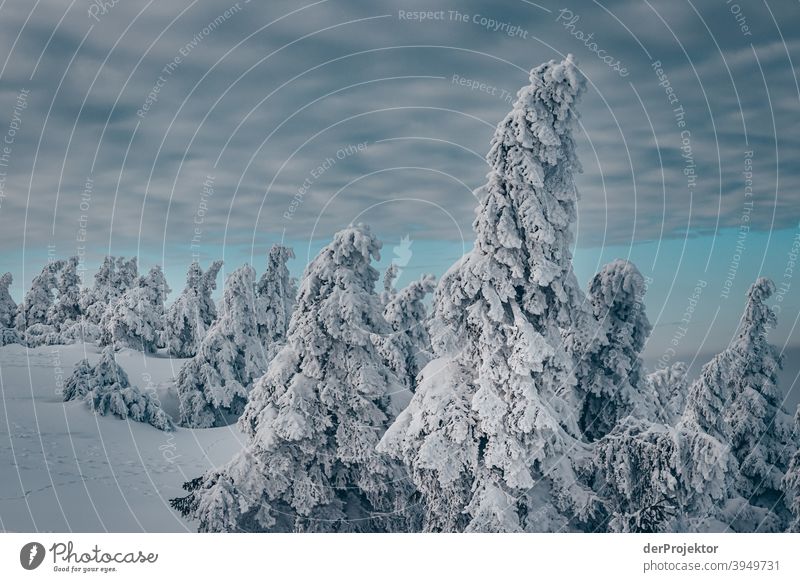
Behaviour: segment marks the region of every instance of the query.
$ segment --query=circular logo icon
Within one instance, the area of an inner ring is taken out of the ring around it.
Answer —
[[[20,552],[20,562],[23,568],[27,570],[33,570],[40,566],[45,557],[45,549],[43,545],[37,542],[30,542],[23,546]]]

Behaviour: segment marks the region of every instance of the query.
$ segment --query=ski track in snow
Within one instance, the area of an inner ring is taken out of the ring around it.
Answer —
[[[242,447],[244,439],[236,426],[198,430],[179,428],[173,433],[165,433],[146,424],[94,415],[83,401],[63,403],[58,390],[71,373],[75,364],[86,355],[93,365],[99,358],[99,349],[92,345],[75,344],[68,346],[47,346],[31,349],[18,345],[0,347],[0,373],[2,377],[0,405],[0,529],[7,531],[71,531],[82,532],[101,531],[128,532],[195,531],[196,525],[183,519],[168,506],[168,499],[184,494],[180,484],[210,468],[225,463]],[[155,390],[165,409],[175,418],[177,405],[172,379],[184,361],[161,356],[146,356],[131,350],[121,350],[116,359],[129,375],[131,383],[145,390]]]

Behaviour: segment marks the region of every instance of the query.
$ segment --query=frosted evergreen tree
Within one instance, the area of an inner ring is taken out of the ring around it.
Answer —
[[[306,269],[285,346],[273,360],[266,374],[257,382],[240,425],[249,439],[245,449],[226,465],[186,484],[189,496],[173,501],[174,506],[199,522],[200,531],[363,531],[408,530],[404,515],[412,490],[402,468],[374,449],[401,402],[392,401],[405,392],[394,375],[381,362],[372,343],[372,334],[386,332],[380,301],[373,288],[379,276],[370,263],[379,254],[380,242],[362,225],[340,231]]]
[[[606,529],[617,532],[724,531],[729,525],[722,516],[735,466],[726,446],[709,435],[680,423],[675,427],[655,423],[629,416],[595,444],[593,458],[595,470],[594,487],[606,500],[610,520],[600,530]]]
[[[800,533],[800,454],[795,453],[791,460],[783,482],[784,491],[786,498],[786,503],[793,516],[787,530],[789,532]]]
[[[137,261],[135,257],[126,260],[124,257],[118,257],[106,256],[102,264],[95,275],[93,287],[87,287],[83,289],[80,300],[81,308],[87,322],[99,325],[106,309],[118,300],[122,295],[136,284],[139,277]]]
[[[255,291],[255,270],[247,264],[230,274],[226,280],[219,315],[200,344],[197,354],[182,365],[176,381],[180,407],[180,424],[187,427],[204,428],[227,425],[238,417],[244,409],[252,383],[263,374],[267,366],[266,356],[258,334],[258,318]]]
[[[111,344],[118,347],[127,347],[149,353],[155,352],[162,338],[165,315],[165,299],[170,290],[160,266],[155,266],[144,276],[140,277],[136,286],[130,289],[108,307],[101,321],[104,334],[102,340],[104,344]]]
[[[48,324],[59,331],[65,330],[81,318],[80,294],[81,290],[78,269],[79,260],[76,256],[65,260],[56,261],[53,265],[53,282],[56,294],[56,298],[47,315]]]
[[[800,449],[797,447],[791,459],[782,483],[782,488],[784,495],[785,503],[793,517],[787,531],[800,533]],[[798,407],[795,417],[795,439],[800,433],[800,407]]]
[[[77,363],[74,368],[72,373],[65,383],[62,395],[65,402],[85,398],[86,394],[98,384],[97,378],[95,375],[94,368],[85,357]]]
[[[11,273],[5,273],[0,279],[0,346],[19,342],[19,337],[15,328],[14,330],[17,310],[17,306],[10,294],[9,288],[13,281],[13,277]]]
[[[667,424],[675,424],[682,415],[688,390],[687,369],[686,364],[682,362],[677,362],[669,366],[655,371],[645,377],[646,388],[645,392],[650,404],[642,403],[647,412],[644,416],[652,421]]]
[[[93,343],[100,340],[103,334],[100,326],[92,323],[82,318],[81,320],[71,323],[63,329],[58,335],[59,343],[68,344],[78,342]]]
[[[80,325],[82,319],[80,279],[77,269],[79,262],[78,256],[67,259],[50,261],[34,279],[30,288],[18,310],[16,321],[17,328],[24,338],[27,345],[31,347],[47,344],[72,343],[75,339],[75,327]]]
[[[729,446],[739,466],[740,477],[736,486],[740,493],[756,505],[772,505],[779,494],[791,451],[791,419],[782,407],[782,394],[777,385],[777,374],[782,364],[779,350],[767,341],[767,333],[777,322],[775,314],[765,302],[774,292],[774,284],[769,279],[760,278],[749,288],[745,311],[736,337],[726,349],[703,367],[700,378],[692,384],[687,401],[684,418]]]
[[[383,280],[383,292],[381,296],[384,304],[388,303],[389,301],[396,292],[395,283],[398,277],[400,269],[397,263],[392,262],[384,271]]]
[[[54,263],[50,262],[33,279],[30,288],[19,305],[15,323],[17,328],[21,332],[25,332],[28,328],[38,324],[43,325],[48,325],[48,315],[55,300],[55,278]]]
[[[625,260],[615,260],[602,268],[590,282],[588,298],[597,324],[577,364],[576,373],[579,390],[584,396],[579,425],[589,440],[596,440],[611,431],[617,422],[632,412],[638,402],[649,403],[650,397],[642,393],[645,388],[640,355],[651,329],[643,304],[645,289],[644,278],[633,264]]]
[[[57,297],[57,274],[62,265],[63,261],[49,261],[43,268],[41,272],[35,276],[28,291],[23,298],[23,302],[18,305],[15,324],[20,336],[28,346],[33,347],[45,344],[54,344],[59,342],[58,328],[53,326],[52,316]]]
[[[196,261],[191,264],[188,271],[186,285],[183,291],[167,311],[166,316],[165,333],[167,346],[171,355],[180,358],[188,358],[194,356],[202,340],[216,317],[216,307],[211,296],[216,287],[216,281],[217,275],[222,266],[222,261],[214,261],[205,273]]]
[[[474,224],[476,238],[475,247],[448,271],[436,289],[432,325],[434,348],[441,357],[423,369],[414,399],[385,435],[379,448],[405,461],[426,505],[426,531],[549,531],[585,527],[599,518],[600,505],[594,493],[581,483],[576,469],[587,450],[580,441],[571,359],[562,346],[561,334],[575,324],[574,315],[581,310],[582,296],[571,267],[571,225],[576,215],[576,189],[572,175],[580,169],[572,136],[576,115],[574,107],[584,85],[571,56],[559,63],[552,61],[531,70],[530,85],[520,90],[512,111],[497,127],[488,157],[491,168]]]
[[[9,288],[13,281],[13,277],[11,273],[5,273],[0,279],[0,328],[11,328],[15,325],[14,321],[16,316],[17,306],[10,294]]]
[[[435,289],[435,278],[431,275],[425,275],[398,292],[394,293],[384,309],[384,316],[392,331],[387,336],[377,336],[376,341],[378,351],[385,363],[408,389],[413,392],[416,386],[416,378],[419,373],[432,359],[431,341],[427,327],[427,311],[423,301],[426,295]]]
[[[267,361],[272,358],[286,341],[286,335],[294,307],[297,290],[295,282],[290,276],[286,263],[290,259],[294,258],[294,252],[290,247],[279,245],[273,245],[269,251],[266,271],[259,280],[257,287],[258,317],[258,333],[267,355]]]
[[[64,400],[84,399],[92,411],[101,415],[113,415],[121,418],[149,424],[160,430],[171,431],[174,427],[172,420],[161,407],[157,399],[150,394],[143,392],[137,387],[130,384],[128,376],[115,360],[113,347],[109,346],[104,349],[98,364],[90,366],[86,360],[80,360],[65,387]]]

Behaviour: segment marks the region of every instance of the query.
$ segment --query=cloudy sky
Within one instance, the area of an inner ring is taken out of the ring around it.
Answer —
[[[577,140],[584,170],[578,181],[581,197],[576,235],[576,269],[584,282],[608,259],[630,256],[651,279],[647,311],[657,327],[647,352],[652,360],[666,354],[677,334],[680,354],[718,348],[734,333],[746,286],[760,273],[785,286],[776,342],[800,344],[794,325],[800,312],[790,261],[800,213],[800,91],[793,63],[800,62],[800,8],[797,3],[671,0],[446,2],[330,0],[306,3],[282,1],[0,0],[0,167],[0,269],[14,273],[17,299],[47,256],[85,255],[88,277],[103,254],[139,255],[141,264],[163,263],[174,288],[193,257],[225,259],[228,270],[246,261],[262,269],[267,246],[282,239],[296,246],[295,272],[334,232],[353,221],[368,222],[385,242],[384,263],[402,261],[404,281],[427,270],[439,275],[471,245],[475,190],[488,170],[483,158],[495,124],[504,116],[532,66],[573,53],[588,81]]]

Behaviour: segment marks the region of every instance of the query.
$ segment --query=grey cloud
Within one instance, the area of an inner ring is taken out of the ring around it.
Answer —
[[[599,47],[623,60],[631,75],[622,79],[555,20],[561,4],[543,1],[549,13],[523,2],[463,3],[330,1],[298,12],[261,31],[260,27],[301,6],[293,2],[247,3],[198,41],[198,35],[233,2],[195,3],[173,25],[169,24],[190,2],[154,2],[131,24],[147,2],[120,1],[96,22],[56,94],[59,79],[93,21],[86,16],[87,3],[77,1],[53,34],[65,5],[46,0],[35,10],[12,53],[0,87],[0,133],[5,131],[19,89],[31,89],[0,209],[0,242],[8,263],[18,259],[24,230],[29,245],[55,244],[67,254],[76,247],[76,230],[83,214],[88,214],[88,238],[99,248],[164,250],[166,262],[183,258],[195,230],[204,179],[213,174],[215,191],[201,224],[204,251],[289,237],[295,240],[327,237],[364,211],[377,232],[390,239],[411,231],[419,238],[455,240],[470,229],[475,203],[471,190],[481,185],[488,167],[470,152],[484,155],[494,126],[510,107],[506,99],[490,91],[515,93],[527,80],[525,69],[572,51],[591,83],[583,104],[579,148],[585,171],[577,180],[581,194],[578,244],[588,246],[684,235],[737,227],[741,216],[743,151],[753,147],[758,197],[752,227],[762,229],[794,225],[800,217],[794,194],[798,185],[797,90],[786,52],[800,61],[798,31],[784,25],[785,48],[767,11],[746,6],[752,37],[744,37],[724,5],[696,5],[714,39],[688,3],[622,0],[605,4],[623,25],[595,4],[573,2],[579,30],[593,34]],[[699,176],[691,207],[674,113],[649,63],[660,59],[686,111]],[[467,21],[410,22],[398,19],[398,9],[457,10],[519,25],[529,38],[512,38]],[[28,1],[8,0],[0,13],[0,54],[6,54],[33,6]],[[289,219],[284,216],[303,182],[329,157],[336,162],[315,178]],[[770,6],[779,22],[797,20],[797,6],[774,2]],[[451,83],[454,74],[487,84],[488,90],[473,90]],[[81,210],[80,199],[88,176],[94,180],[89,210]],[[166,79],[149,111],[138,117],[161,74]],[[723,55],[738,90],[750,143],[745,144],[739,107]],[[336,160],[338,150],[367,141],[367,150]],[[187,54],[171,75],[162,71],[183,50]],[[752,41],[765,72],[766,88],[752,54]],[[30,74],[52,33],[52,38],[32,80]],[[689,56],[685,54],[655,11],[670,25]],[[252,37],[220,61],[224,54],[252,33]],[[31,184],[27,224],[22,221]],[[649,58],[625,27],[651,52]],[[384,171],[399,166],[425,169]]]

